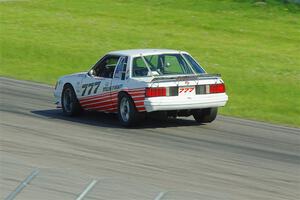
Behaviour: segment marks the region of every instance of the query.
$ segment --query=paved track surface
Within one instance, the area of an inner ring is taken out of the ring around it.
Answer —
[[[167,200],[226,199],[272,200],[281,199],[300,199],[300,129],[290,128],[227,117],[219,117],[213,124],[198,125],[191,118],[163,121],[149,120],[144,124],[134,129],[125,129],[119,126],[116,116],[98,113],[89,113],[77,118],[64,117],[61,112],[53,106],[52,88],[46,85],[1,78],[1,161],[0,198],[5,198],[34,169],[39,169],[40,173],[19,193],[16,199],[75,199],[93,179],[99,181],[84,199],[127,200],[154,200],[162,192],[166,192],[161,199]]]

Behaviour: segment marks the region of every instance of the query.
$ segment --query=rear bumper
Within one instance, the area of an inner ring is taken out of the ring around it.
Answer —
[[[193,109],[209,108],[216,107],[220,107],[225,106],[225,105],[228,100],[228,96],[224,93],[220,93],[222,94],[211,94],[199,95],[187,97],[171,96],[173,97],[160,97],[146,98],[144,102],[145,107],[147,112],[158,111],[178,110]]]

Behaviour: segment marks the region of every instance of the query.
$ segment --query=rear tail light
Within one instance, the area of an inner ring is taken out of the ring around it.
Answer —
[[[156,88],[146,88],[146,97],[153,97],[166,96],[166,88],[162,87],[158,87]]]
[[[223,83],[219,84],[215,84],[209,85],[209,93],[224,93],[225,91],[225,84]]]
[[[170,96],[178,96],[178,87],[152,87],[154,88],[148,87],[150,88],[146,88],[146,97],[151,97]],[[225,93],[225,84],[223,83],[219,83],[221,84],[202,85],[198,85],[194,88],[196,89],[195,94],[198,95],[218,93]]]

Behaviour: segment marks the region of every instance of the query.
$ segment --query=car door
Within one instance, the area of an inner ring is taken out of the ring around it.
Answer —
[[[130,66],[129,62],[130,58],[123,56],[125,57],[121,57],[115,71],[112,83],[112,98],[115,99],[117,105],[118,101],[118,91],[123,90],[127,92],[131,97],[135,105],[137,110],[140,112],[145,111],[144,101],[145,99],[145,86],[141,81],[133,82],[129,80],[129,66]]]
[[[104,57],[93,67],[82,81],[81,87],[80,98],[80,103],[83,108],[87,110],[95,110],[100,111],[109,112],[115,108],[112,102],[111,93],[111,85],[114,71],[117,64],[119,60],[119,56],[108,55]]]
[[[115,110],[112,110],[112,112],[117,112],[118,104],[118,94],[121,89],[125,87],[126,87],[126,81],[129,77],[129,71],[127,67],[128,57],[124,56],[120,57],[119,61],[115,69],[112,81],[111,88],[111,94],[112,102],[114,106]]]
[[[117,91],[124,86],[125,81],[127,80],[129,76],[129,72],[127,68],[128,57],[124,56],[120,57],[119,61],[116,67],[112,81],[112,92],[115,91]]]

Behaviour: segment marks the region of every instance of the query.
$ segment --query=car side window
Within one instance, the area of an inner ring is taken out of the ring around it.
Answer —
[[[97,63],[93,69],[94,71],[93,75],[98,77],[111,78],[113,77],[113,74],[116,66],[120,57],[118,56],[106,56],[106,57],[102,59]]]
[[[205,70],[194,60],[191,56],[187,54],[183,54],[183,55],[188,61],[196,73],[200,74],[205,73]]]
[[[115,74],[114,73],[114,78],[118,78],[122,80],[125,80],[126,71],[127,67],[127,62],[128,58],[126,57],[121,57],[116,67]]]
[[[132,70],[132,76],[135,77],[140,77],[147,76],[148,72],[148,69],[144,61],[141,57],[137,57],[133,59]]]

